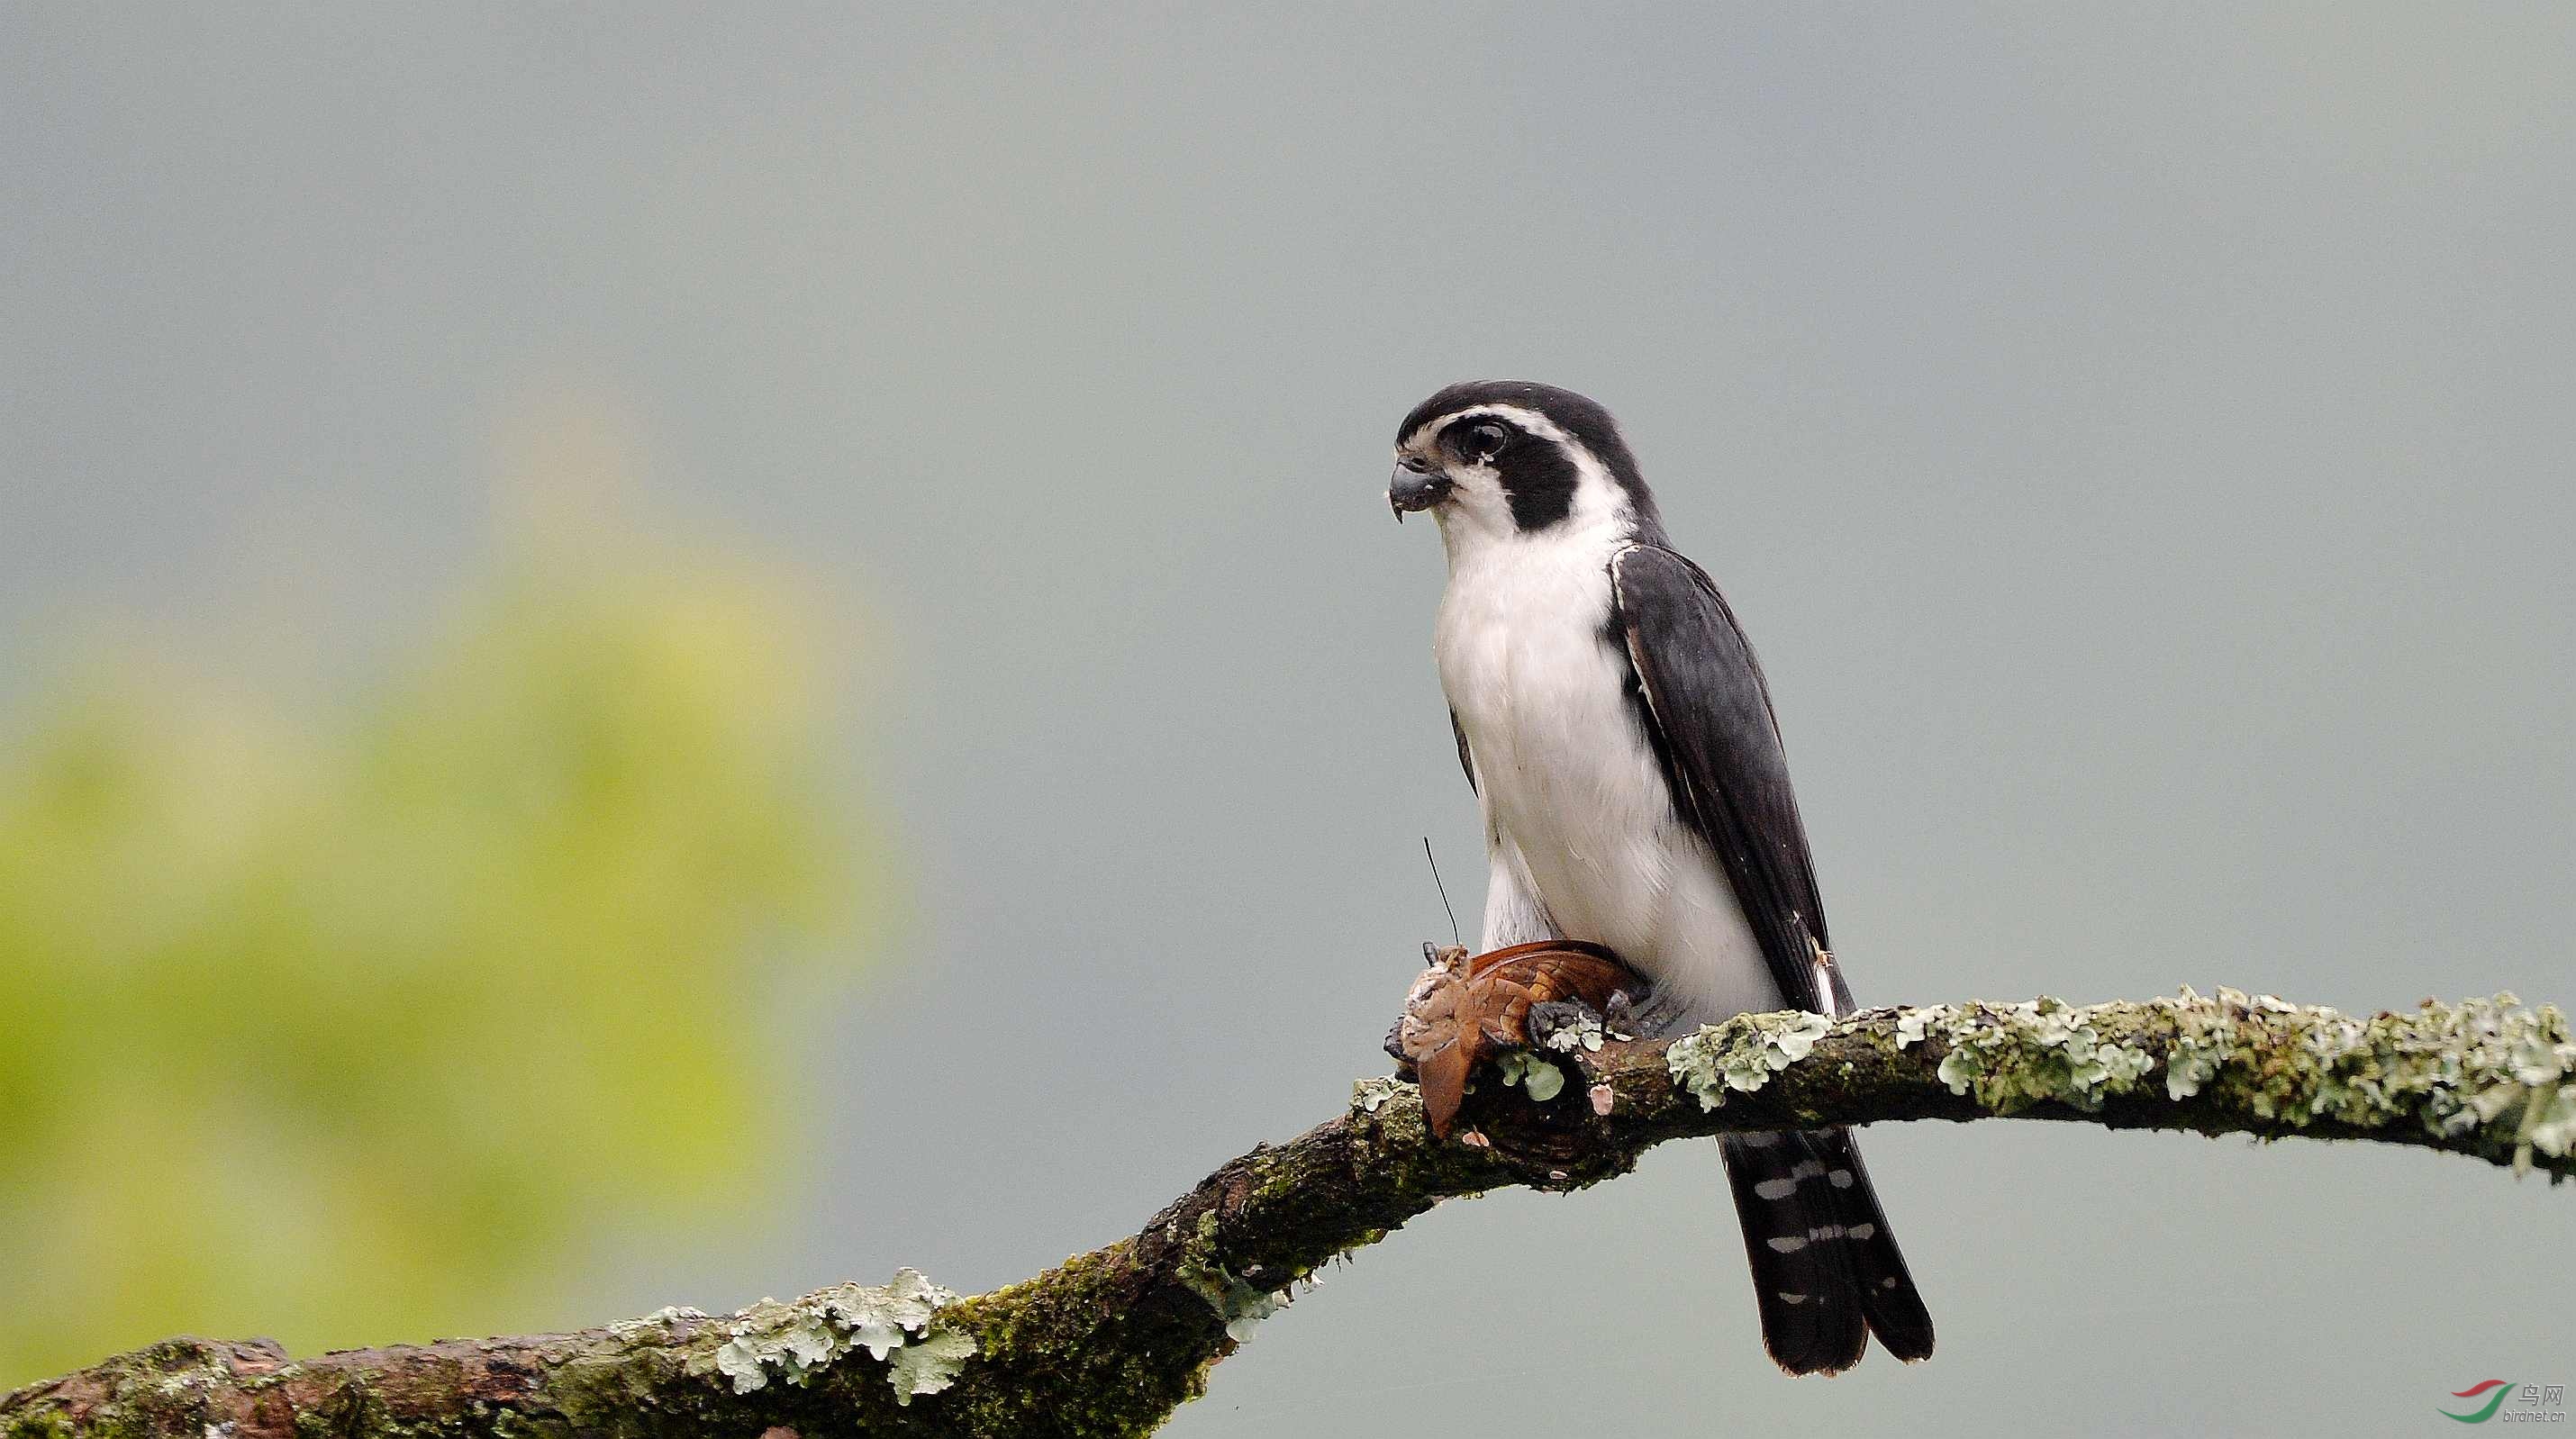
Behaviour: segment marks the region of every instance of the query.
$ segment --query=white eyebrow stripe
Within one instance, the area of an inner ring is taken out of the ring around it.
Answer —
[[[1420,426],[1405,439],[1405,448],[1428,443],[1429,439],[1451,424],[1470,417],[1489,416],[1507,419],[1534,436],[1560,444],[1569,443],[1572,438],[1543,413],[1522,406],[1495,403],[1471,406],[1434,418]]]

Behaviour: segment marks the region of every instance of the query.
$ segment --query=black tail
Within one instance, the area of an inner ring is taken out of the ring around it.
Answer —
[[[1860,1361],[1870,1332],[1900,1360],[1928,1359],[1934,1343],[1933,1326],[1847,1130],[1731,1135],[1720,1141],[1754,1280],[1766,1351],[1788,1374],[1839,1373]]]

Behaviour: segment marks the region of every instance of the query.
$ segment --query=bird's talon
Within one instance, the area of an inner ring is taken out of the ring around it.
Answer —
[[[1563,1054],[1598,1050],[1607,1036],[1602,1013],[1578,995],[1567,999],[1535,1001],[1528,1010],[1527,1033],[1531,1047]]]

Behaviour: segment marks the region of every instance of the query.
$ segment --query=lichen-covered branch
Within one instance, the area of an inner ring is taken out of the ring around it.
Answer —
[[[2372,1140],[2443,1150],[2564,1179],[2576,1172],[2576,1043],[2557,1009],[2528,1010],[2510,996],[2364,1018],[2227,992],[2077,1008],[2055,1001],[1869,1010],[1834,1021],[1811,1015],[1744,1016],[1665,1046],[1604,1035],[1597,1025],[1568,1025],[1488,1072],[1448,1142],[1430,1136],[1415,1089],[1393,1080],[1362,1081],[1348,1110],[1283,1146],[1261,1146],[1221,1168],[1131,1236],[1020,1284],[961,1299],[906,1271],[885,1287],[843,1286],[718,1317],[681,1309],[572,1334],[349,1351],[294,1361],[271,1343],[172,1340],[0,1398],[0,1439],[465,1439],[469,1436],[889,1435],[1088,1436],[1147,1433],[1318,1266],[1384,1235],[1443,1199],[1512,1184],[1570,1190],[1626,1171],[1648,1147],[1679,1136],[1904,1119],[2048,1118],[2134,1128]]]

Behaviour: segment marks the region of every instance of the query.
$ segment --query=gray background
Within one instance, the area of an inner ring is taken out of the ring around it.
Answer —
[[[868,985],[810,1090],[811,1177],[785,1229],[639,1250],[569,1321],[682,1300],[718,1307],[914,1262],[957,1288],[989,1287],[1116,1236],[1226,1156],[1325,1117],[1365,1072],[1423,938],[1446,932],[1417,850],[1428,832],[1472,911],[1476,834],[1427,657],[1437,538],[1389,523],[1380,494],[1393,421],[1443,381],[1509,374],[1583,388],[1620,413],[1682,543],[1724,583],[1769,665],[1836,930],[1864,1001],[2139,994],[2224,982],[2363,1009],[2505,986],[2565,1001],[2576,837],[2570,474],[2576,455],[2576,14],[2563,6],[2277,10],[1307,7],[1223,16],[1146,6],[1013,10],[9,7],[0,20],[0,591],[13,670],[67,620],[114,610],[242,665],[357,662],[413,627],[486,540],[499,433],[559,392],[615,410],[658,502],[716,542],[828,566],[865,599],[871,711],[847,742],[897,816],[916,892],[908,961]],[[1943,1333],[1935,1363],[1791,1384],[1764,1364],[1713,1153],[1677,1147],[1593,1193],[1454,1203],[1358,1258],[1222,1366],[1174,1434],[1984,1430],[2427,1430],[2442,1394],[2484,1377],[2576,1382],[2564,1302],[2576,1230],[2565,1193],[2419,1154],[1993,1125],[1878,1129],[1867,1146]]]

